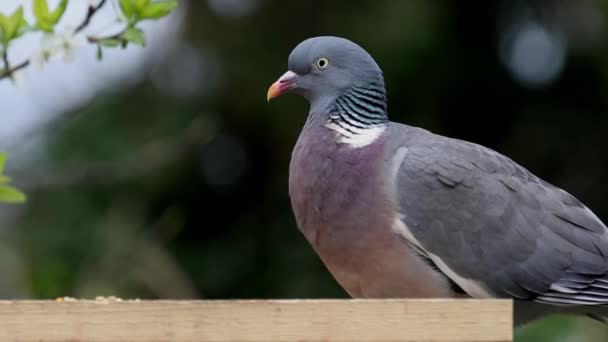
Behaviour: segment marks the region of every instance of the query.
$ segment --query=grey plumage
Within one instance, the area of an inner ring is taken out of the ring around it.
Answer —
[[[481,146],[424,132],[412,135],[411,128],[394,123],[390,132],[397,139],[404,137],[399,145],[409,148],[407,155],[403,160],[396,182],[403,221],[410,229],[424,251],[437,255],[460,277],[480,282],[492,296],[531,300],[552,304],[608,304],[608,260],[608,246],[605,226],[580,202],[564,191],[541,180],[508,158]]]
[[[592,309],[588,307],[608,305],[608,229],[585,205],[566,192],[540,179],[518,164],[497,152],[476,144],[440,136],[421,129],[388,121],[387,104],[382,73],[372,57],[356,44],[338,37],[318,37],[304,41],[296,47],[289,57],[289,71],[269,89],[269,99],[289,90],[305,96],[311,105],[309,116],[294,150],[290,170],[290,195],[298,226],[337,280],[354,297],[440,297],[457,296],[461,290],[474,297],[512,297],[520,303],[536,303],[522,308],[519,321],[536,317],[538,313],[561,311],[592,314],[597,317],[608,313],[604,308]]]

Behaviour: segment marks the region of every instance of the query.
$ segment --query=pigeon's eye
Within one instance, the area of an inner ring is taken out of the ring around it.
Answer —
[[[329,65],[329,61],[327,58],[323,57],[317,60],[315,64],[316,64],[317,68],[322,69],[326,69]]]

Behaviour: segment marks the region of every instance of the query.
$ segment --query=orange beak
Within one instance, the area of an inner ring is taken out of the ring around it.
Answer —
[[[286,73],[279,78],[276,82],[272,84],[268,90],[267,95],[267,100],[269,101],[281,95],[286,92],[295,87],[295,81],[299,75],[291,71],[287,71]]]

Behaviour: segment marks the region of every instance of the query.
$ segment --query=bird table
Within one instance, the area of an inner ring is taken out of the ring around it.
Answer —
[[[396,299],[376,300],[291,300],[175,301],[169,300],[153,301],[126,300],[102,298],[95,300],[31,301],[0,301],[0,341],[147,341],[215,341],[265,341],[346,341],[350,342],[367,341],[435,341],[439,342],[512,341],[513,335],[512,302],[508,300],[447,299],[409,300]]]

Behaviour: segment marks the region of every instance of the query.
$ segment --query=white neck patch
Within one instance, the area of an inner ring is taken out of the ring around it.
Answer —
[[[369,145],[375,141],[386,131],[387,125],[374,126],[369,128],[358,128],[348,124],[348,129],[335,122],[330,121],[325,124],[325,127],[336,132],[336,141],[341,144],[345,144],[353,148],[360,148]]]

